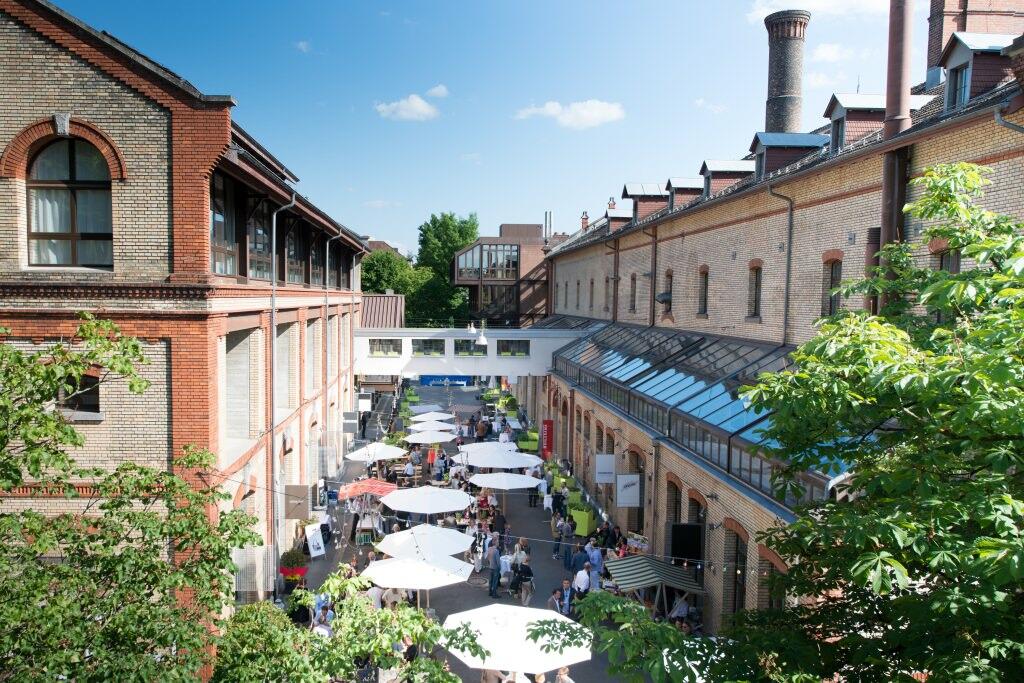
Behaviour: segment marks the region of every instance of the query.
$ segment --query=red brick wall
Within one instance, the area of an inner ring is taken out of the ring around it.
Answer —
[[[764,172],[769,173],[789,165],[799,159],[814,151],[812,148],[792,147],[770,147],[765,150],[765,165]]]
[[[884,120],[884,111],[847,111],[845,118],[845,140],[844,144],[848,145],[860,139],[873,132],[882,128]]]
[[[738,173],[716,172],[712,173],[711,186],[711,193],[714,194],[750,176],[750,173]]]

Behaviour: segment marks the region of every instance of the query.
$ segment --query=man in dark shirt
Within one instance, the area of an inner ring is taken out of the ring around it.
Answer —
[[[571,563],[571,570],[574,574],[582,570],[585,564],[589,562],[589,556],[581,544],[577,544]]]

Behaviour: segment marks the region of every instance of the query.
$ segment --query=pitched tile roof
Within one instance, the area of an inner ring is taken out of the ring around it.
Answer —
[[[396,294],[364,294],[362,308],[362,328],[399,328],[404,327],[405,319],[405,304],[404,295]]]

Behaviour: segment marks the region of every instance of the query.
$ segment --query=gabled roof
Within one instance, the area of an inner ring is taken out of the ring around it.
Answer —
[[[844,110],[875,111],[884,111],[886,107],[885,94],[851,93],[833,93],[823,115],[827,118],[832,118],[832,113],[838,106]],[[911,95],[910,100],[910,106],[911,112],[920,109],[934,98],[930,95]]]
[[[704,178],[699,177],[685,177],[687,178],[675,177],[669,178],[666,184],[665,188],[668,192],[677,189],[695,189],[702,190],[704,186]]]
[[[225,104],[232,106],[237,102],[229,95],[206,95],[187,80],[155,61],[151,59],[105,31],[98,31],[47,0],[32,0],[38,7],[57,16],[60,20],[67,23],[130,60],[138,67],[148,72],[178,90],[203,102]]]
[[[709,172],[753,173],[755,170],[755,161],[752,159],[748,160],[745,159],[741,160],[704,160],[700,172],[702,176]]]
[[[995,34],[960,32],[954,32],[951,36],[941,54],[939,62],[941,64],[945,62],[951,51],[955,49],[957,45],[962,45],[972,52],[993,52],[998,53],[1013,43],[1018,36],[1014,34]]]
[[[626,183],[623,188],[621,198],[625,199],[637,197],[654,197],[665,196],[668,194],[667,190],[657,183]]]
[[[764,132],[757,132],[750,146],[750,151],[754,152],[757,147],[820,148],[829,142],[829,136],[806,133]]]

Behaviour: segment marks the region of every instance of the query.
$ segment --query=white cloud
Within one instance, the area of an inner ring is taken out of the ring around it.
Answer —
[[[411,94],[407,97],[393,102],[376,104],[375,109],[382,118],[405,121],[424,121],[436,118],[439,114],[438,108],[429,103],[417,94]]]
[[[853,50],[845,47],[837,43],[823,43],[816,46],[812,51],[811,58],[811,62],[835,63],[847,60],[853,56]]]
[[[846,0],[753,0],[751,7],[747,14],[748,20],[755,23],[763,20],[765,16],[776,11],[792,9],[802,9],[810,11],[813,17],[833,17],[857,15],[878,15],[887,16],[889,8],[889,0],[857,0],[853,2]]]
[[[533,106],[522,109],[517,112],[515,118],[524,119],[540,116],[555,119],[559,126],[580,130],[598,126],[623,119],[626,115],[622,104],[591,99],[564,105],[555,101],[549,101],[541,106]]]
[[[804,78],[804,85],[809,88],[830,88],[839,85],[846,80],[846,74],[841,71],[834,74],[819,72],[808,72]]]
[[[398,202],[392,201],[390,200],[376,199],[364,202],[364,207],[372,209],[381,209],[396,208],[402,205]]]
[[[447,87],[443,84],[439,84],[426,91],[426,96],[434,98],[444,98],[449,95],[449,91]]]
[[[312,48],[311,42],[307,40],[301,40],[295,43],[295,48],[299,51],[303,53],[309,53]]]
[[[474,164],[475,165],[480,165],[482,162],[482,157],[481,153],[477,152],[472,152],[468,153],[464,153],[460,155],[460,159],[465,162]]]
[[[705,109],[713,113],[721,113],[725,111],[726,106],[709,102],[702,97],[699,97],[694,102],[695,106],[700,109]]]

